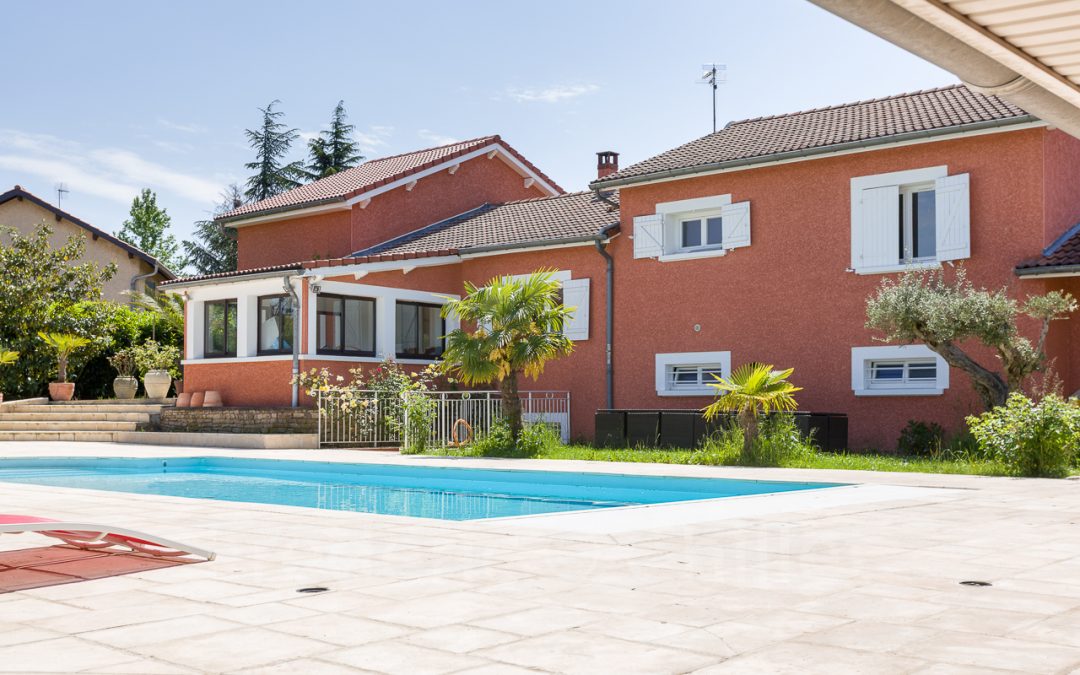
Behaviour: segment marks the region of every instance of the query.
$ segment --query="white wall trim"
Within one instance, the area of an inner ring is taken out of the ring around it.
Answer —
[[[731,351],[713,351],[703,352],[659,353],[655,355],[655,388],[657,396],[674,397],[714,396],[717,392],[713,387],[704,387],[700,389],[688,389],[672,390],[667,388],[666,370],[669,366],[678,365],[720,364],[722,371],[722,376],[726,377],[730,375],[731,369]]]
[[[939,166],[929,167],[856,177],[851,178],[851,186],[853,198],[861,190],[892,185],[904,186],[903,185],[932,182],[949,174],[947,164]]]
[[[720,210],[724,206],[731,204],[732,200],[731,194],[723,194],[666,202],[657,203],[655,213],[665,215],[683,214],[698,211]]]
[[[853,392],[857,396],[941,396],[950,384],[949,366],[943,358],[924,345],[886,345],[869,347],[852,347],[851,352],[851,379]],[[924,359],[935,358],[937,369],[937,379],[934,387],[921,388],[871,389],[867,381],[866,364],[870,361],[897,359]]]
[[[708,249],[678,253],[666,253],[656,258],[660,262],[674,262],[710,258],[723,257],[730,249],[717,248],[713,249]]]

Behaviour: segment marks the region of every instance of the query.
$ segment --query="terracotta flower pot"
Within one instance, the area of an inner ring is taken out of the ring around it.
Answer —
[[[190,407],[191,403],[192,395],[191,393],[178,393],[175,405],[177,407]]]
[[[70,401],[73,396],[75,384],[68,382],[50,382],[49,389],[50,398],[55,401]]]
[[[203,406],[204,398],[204,392],[192,392],[190,402],[190,407],[195,408],[199,408]]]
[[[138,389],[138,380],[134,377],[125,377],[121,376],[114,379],[113,383],[113,387],[115,398],[120,399],[134,399]]]
[[[172,383],[172,379],[168,372],[164,370],[148,370],[143,378],[143,382],[147,397],[151,399],[162,399],[167,396]]]
[[[204,393],[203,407],[222,407],[223,403],[219,392],[211,390]]]

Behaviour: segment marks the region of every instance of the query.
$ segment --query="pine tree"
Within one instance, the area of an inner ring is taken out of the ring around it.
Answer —
[[[182,242],[187,258],[187,262],[200,274],[211,274],[237,270],[237,242],[235,230],[226,227],[215,219],[222,214],[239,207],[244,203],[244,196],[237,184],[230,184],[222,194],[222,201],[215,206],[213,218],[195,222],[194,240]]]
[[[306,174],[301,161],[283,163],[290,150],[292,142],[299,136],[297,129],[289,128],[279,120],[285,113],[273,109],[280,101],[274,100],[267,107],[259,109],[263,116],[262,126],[256,130],[244,130],[250,145],[256,152],[256,160],[245,165],[249,169],[256,172],[247,181],[245,195],[249,201],[260,201],[299,186]]]
[[[166,210],[157,205],[156,194],[148,188],[144,188],[138,196],[134,198],[129,214],[130,218],[124,221],[121,230],[115,234],[120,239],[135,246],[154,257],[172,271],[179,271],[185,266],[185,262],[179,254],[179,246],[175,238],[169,231],[171,219]]]
[[[306,170],[312,179],[316,180],[355,166],[364,158],[359,152],[357,142],[353,139],[354,125],[348,124],[343,100],[338,102],[333,112],[329,129],[321,132],[319,136],[309,141],[309,158]]]

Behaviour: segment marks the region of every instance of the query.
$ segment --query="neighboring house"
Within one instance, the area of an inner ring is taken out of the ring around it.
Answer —
[[[160,283],[177,278],[172,272],[150,255],[64,211],[17,186],[0,195],[0,226],[12,227],[25,235],[33,232],[43,220],[53,229],[52,244],[57,247],[61,246],[73,235],[83,236],[86,240],[82,261],[105,265],[111,262],[117,265],[117,273],[103,287],[103,298],[124,304],[131,301],[127,291],[136,290],[142,292],[156,288]],[[0,240],[7,244],[7,238],[0,234]]]
[[[599,408],[701,408],[711,399],[710,377],[752,360],[793,368],[802,409],[850,415],[850,446],[890,448],[908,419],[936,421],[953,430],[978,403],[967,380],[922,346],[883,345],[864,327],[866,302],[884,278],[909,268],[964,263],[974,283],[991,287],[1010,285],[1018,295],[1062,287],[1080,296],[1080,189],[1080,143],[1004,101],[957,86],[804,112],[731,123],[725,129],[619,171],[615,153],[600,153],[594,192],[565,194],[497,136],[372,162],[224,216],[239,232],[245,271],[179,280],[165,286],[188,297],[185,387],[222,390],[227,404],[288,405],[294,341],[299,368],[328,367],[338,372],[388,356],[418,367],[441,354],[441,336],[456,324],[437,313],[446,296],[457,296],[464,283],[555,268],[567,305],[577,308],[565,331],[576,341],[574,354],[550,364],[534,388],[571,391],[573,434],[591,436],[593,412]],[[1080,386],[1080,358],[1071,353],[1080,340],[1080,321],[1056,323],[1049,343],[1056,369],[1070,392]]]

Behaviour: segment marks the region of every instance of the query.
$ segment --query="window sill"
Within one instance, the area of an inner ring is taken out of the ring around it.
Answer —
[[[691,260],[726,256],[727,249],[713,249],[707,250],[662,254],[656,259],[661,262],[672,262],[686,260]]]
[[[938,396],[943,395],[945,389],[939,388],[907,388],[899,389],[868,389],[854,390],[855,396],[862,397],[903,396]]]
[[[940,269],[942,266],[939,261],[920,261],[916,262],[886,266],[858,268],[854,268],[854,272],[859,275],[883,274],[901,272],[916,270],[925,270]]]
[[[332,355],[310,354],[302,354],[299,358],[303,361],[344,362],[378,364],[390,358],[396,363],[403,365],[426,365],[437,362],[437,359],[433,360],[426,359],[402,358],[379,356],[354,356]]]
[[[666,397],[714,397],[717,392],[715,389],[710,388],[708,389],[699,389],[673,390],[656,390],[657,396]]]

